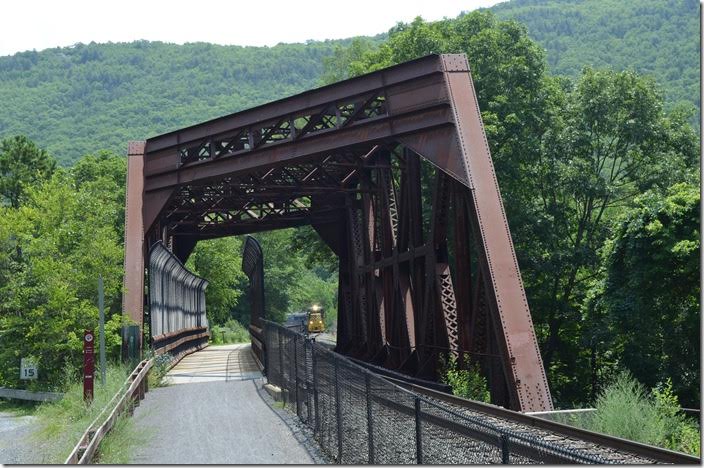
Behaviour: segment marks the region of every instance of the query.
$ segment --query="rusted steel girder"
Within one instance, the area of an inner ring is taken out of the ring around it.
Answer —
[[[419,376],[436,376],[440,354],[470,354],[490,381],[493,402],[525,411],[550,409],[552,404],[468,66],[464,54],[431,55],[419,59],[149,139],[144,156],[142,220],[147,247],[160,239],[184,260],[198,239],[210,238],[311,224],[340,259],[338,351]]]
[[[141,326],[143,322],[143,317],[145,296],[144,292],[145,262],[146,254],[143,243],[144,237],[143,220],[142,215],[144,182],[143,173],[145,142],[130,142],[128,149],[128,161],[126,188],[125,233],[125,246],[123,296],[123,314]],[[140,334],[138,348],[142,347],[142,338]]]

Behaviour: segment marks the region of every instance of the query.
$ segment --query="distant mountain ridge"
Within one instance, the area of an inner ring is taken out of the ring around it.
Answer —
[[[514,19],[526,25],[529,35],[546,50],[550,73],[576,76],[586,64],[598,68],[611,67],[617,70],[632,69],[640,73],[653,76],[663,89],[667,103],[671,106],[677,103],[691,103],[700,109],[700,35],[699,2],[695,0],[513,0],[493,6],[490,10],[501,19]]]
[[[272,47],[245,47],[195,43],[179,45],[158,42],[138,41],[130,43],[91,44],[21,53],[0,59],[0,137],[20,133],[25,134],[55,155],[64,164],[69,164],[84,154],[104,148],[120,152],[125,151],[128,139],[140,139],[301,92],[314,86],[323,70],[323,58],[331,54],[335,46],[346,41],[313,42],[306,44],[283,44]]]
[[[144,138],[294,94],[316,86],[323,71],[323,58],[333,55],[335,47],[348,45],[350,39],[259,47],[223,46],[205,43],[194,43],[181,45],[143,41],[127,43],[90,44],[20,53],[0,59],[0,138],[16,134],[25,134],[57,157],[62,164],[68,165],[84,154],[103,149],[125,152],[127,140]],[[631,69],[654,76],[662,88],[669,106],[679,102],[693,103],[699,109],[699,33],[698,2],[694,0],[632,0],[628,2],[609,0],[512,0],[490,8],[500,19],[515,19],[525,24],[531,37],[546,49],[551,73],[576,76],[584,65]]]

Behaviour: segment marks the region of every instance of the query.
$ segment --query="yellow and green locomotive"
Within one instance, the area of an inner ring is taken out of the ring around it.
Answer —
[[[325,331],[325,327],[323,318],[324,314],[323,308],[315,303],[308,309],[307,314],[307,329],[308,333],[320,333]]]

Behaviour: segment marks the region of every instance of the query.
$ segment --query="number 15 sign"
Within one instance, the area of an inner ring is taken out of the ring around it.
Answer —
[[[38,378],[38,373],[37,364],[29,358],[22,358],[20,368],[20,380],[34,380]]]

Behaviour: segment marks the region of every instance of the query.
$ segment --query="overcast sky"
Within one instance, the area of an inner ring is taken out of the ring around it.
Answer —
[[[5,0],[0,7],[0,56],[33,49],[37,51],[58,46],[67,46],[80,42],[124,42],[142,39],[178,43],[203,41],[221,44],[272,46],[281,42],[303,42],[309,39],[319,40],[345,38],[358,35],[374,35],[386,31],[398,21],[407,22],[418,16],[431,20],[457,16],[460,12],[493,5],[502,0],[400,0],[394,1],[372,0],[261,0],[257,1],[193,0],[116,0],[112,1],[86,0],[39,1],[35,0]]]

